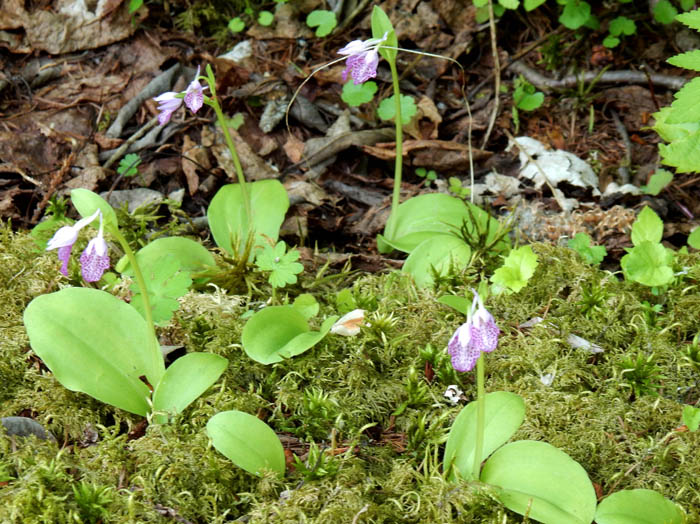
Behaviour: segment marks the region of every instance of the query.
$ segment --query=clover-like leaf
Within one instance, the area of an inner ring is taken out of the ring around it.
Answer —
[[[154,323],[158,325],[164,325],[172,319],[173,312],[179,308],[178,298],[184,295],[188,290],[192,282],[189,272],[182,270],[180,262],[174,255],[167,255],[161,259],[160,263],[144,269],[144,275],[153,317]],[[144,304],[140,288],[135,283],[130,287],[134,293],[131,304],[144,316]]]
[[[654,7],[652,11],[653,16],[656,21],[663,24],[669,24],[673,22],[678,13],[677,9],[673,5],[669,0],[659,0]]]
[[[297,262],[301,254],[295,249],[286,252],[286,245],[284,241],[280,241],[275,246],[267,245],[258,254],[256,260],[256,264],[258,268],[264,271],[270,271],[269,282],[273,287],[283,287],[289,284],[294,284],[298,281],[296,275],[303,271],[303,265]]]
[[[124,156],[121,160],[118,166],[117,171],[121,176],[129,177],[137,174],[138,170],[137,168],[141,161],[140,157],[136,154],[131,153]]]
[[[401,95],[401,116],[402,124],[406,125],[410,122],[412,118],[417,112],[417,107],[413,98],[413,97],[406,95]],[[378,116],[383,120],[390,120],[394,119],[396,112],[395,98],[392,96],[380,102],[377,112]]]
[[[562,13],[559,19],[560,23],[569,29],[577,29],[584,25],[587,22],[591,15],[591,6],[587,2],[579,0],[569,0],[566,4]]]
[[[361,84],[356,84],[353,82],[346,82],[343,87],[341,95],[341,99],[351,107],[356,107],[369,102],[372,100],[377,90],[377,84],[373,81],[367,81]]]
[[[310,28],[316,27],[315,33],[317,37],[324,37],[331,33],[337,24],[336,14],[334,12],[327,10],[314,10],[307,16],[306,23]]]

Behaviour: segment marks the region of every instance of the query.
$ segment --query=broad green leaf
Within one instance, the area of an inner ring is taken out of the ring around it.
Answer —
[[[700,10],[695,10],[690,12],[680,14],[676,18],[676,20],[693,29],[700,31]]]
[[[659,0],[653,8],[652,13],[655,20],[660,23],[664,24],[668,24],[672,23],[678,14],[677,10],[669,0]]]
[[[165,371],[161,354],[149,355],[149,348],[157,346],[149,343],[150,334],[145,321],[133,307],[106,292],[89,288],[66,288],[57,292],[39,296],[28,305],[24,314],[24,321],[32,348],[52,372],[60,383],[69,390],[83,392],[103,402],[136,414],[144,416],[150,411],[147,399],[150,395],[149,388],[138,378],[145,374],[151,384],[157,384]]]
[[[465,315],[467,315],[470,307],[471,307],[472,301],[462,296],[450,295],[445,295],[438,298],[437,301],[438,302],[448,306]]]
[[[300,354],[308,350],[326,336],[331,327],[338,317],[333,315],[324,321],[319,331],[311,331],[303,314],[296,308],[290,305],[285,306],[269,306],[255,313],[247,322],[242,330],[241,341],[245,352],[252,359],[263,364],[271,364]]]
[[[386,14],[379,6],[375,5],[373,9],[371,18],[372,38],[382,39],[386,33],[387,40],[382,44],[391,48],[398,48],[398,41],[392,24],[389,18]],[[380,55],[390,62],[395,62],[397,53],[397,49],[390,49],[386,47],[380,47],[378,51]]]
[[[211,386],[216,382],[228,365],[228,360],[221,356],[209,353],[189,353],[175,360],[166,370],[160,381],[154,389],[153,398],[153,411],[167,413],[155,415],[154,419],[156,423],[167,423],[170,416],[179,414]]]
[[[412,118],[417,112],[417,107],[413,98],[408,95],[401,95],[401,115],[402,125],[406,125],[410,122]],[[393,95],[381,101],[377,109],[378,116],[383,120],[391,120],[395,118],[396,112],[396,107],[395,98]]]
[[[525,415],[525,405],[523,400],[518,394],[502,391],[485,394],[485,413],[484,440],[481,461],[485,460],[493,452],[508,441],[521,425]],[[444,453],[443,469],[450,472],[450,478],[453,480],[459,477],[468,480],[473,480],[472,473],[476,443],[477,402],[473,401],[463,408],[456,418],[450,430]]]
[[[413,250],[405,261],[402,271],[411,275],[418,287],[426,287],[434,284],[434,274],[444,276],[451,271],[459,272],[468,266],[471,258],[471,249],[461,238],[451,234],[439,234],[425,240]]]
[[[234,256],[243,254],[249,231],[249,220],[245,213],[245,208],[239,184],[229,184],[220,188],[210,203],[207,213],[210,228],[215,241],[218,246]],[[278,180],[268,179],[246,184],[250,196],[252,215],[252,228],[255,235],[251,252],[248,259],[252,261],[256,251],[266,245],[266,238],[276,242],[280,228],[289,205],[287,193],[284,187]]]
[[[653,243],[657,243],[661,242],[663,234],[663,222],[653,210],[650,206],[645,206],[639,214],[632,227],[631,236],[632,243],[636,246],[645,240]]]
[[[672,502],[655,491],[646,489],[635,489],[633,490],[625,490],[614,493],[602,500],[598,506],[595,515],[596,524],[683,524],[685,520],[679,508]]]
[[[285,458],[283,446],[276,434],[266,423],[254,416],[240,411],[233,410],[218,413],[209,420],[206,427],[207,433],[216,449],[233,462],[237,466],[250,473],[260,476],[264,470],[272,470],[283,476],[285,471]]]
[[[258,18],[257,20],[260,25],[265,26],[270,26],[274,21],[274,15],[272,12],[268,11],[260,11],[258,14]]]
[[[643,241],[630,250],[629,253],[623,256],[620,263],[626,278],[650,287],[667,285],[673,280],[674,274],[670,265],[674,256],[661,244],[648,241]]]
[[[308,293],[303,293],[296,297],[292,305],[308,320],[312,318],[318,314],[320,307],[314,296]]]
[[[683,423],[687,426],[689,431],[693,432],[697,431],[700,426],[700,409],[689,405],[684,405],[682,416]]]
[[[591,16],[591,7],[587,2],[580,0],[568,0],[560,17],[559,18],[559,22],[567,28],[570,29],[577,29],[584,25]]]
[[[580,232],[575,235],[575,237],[568,240],[568,247],[578,252],[587,263],[597,265],[604,259],[607,254],[607,249],[603,246],[597,246],[591,245],[591,238],[586,233]]]
[[[696,249],[700,249],[700,227],[699,227],[692,231],[687,240],[688,245]]]
[[[647,194],[655,196],[659,194],[666,186],[672,182],[674,174],[664,169],[658,169],[651,177],[648,184],[640,187],[641,191]]]
[[[105,228],[110,229],[116,229],[118,225],[117,217],[113,209],[109,203],[101,197],[95,193],[86,189],[79,188],[71,190],[71,200],[74,206],[83,218],[90,216],[99,208],[102,212],[103,219]]]
[[[680,0],[680,5],[682,10],[684,11],[688,11],[694,7],[695,5],[695,1],[697,0]]]
[[[545,3],[546,0],[524,0],[524,4],[523,4],[526,11],[531,11],[535,9],[544,3]]]
[[[161,326],[167,325],[173,314],[179,307],[178,299],[186,294],[192,282],[189,272],[182,270],[178,259],[173,254],[168,254],[161,259],[159,264],[143,267],[142,271],[146,286],[154,324]],[[134,282],[130,288],[133,293],[131,305],[145,317],[145,310],[141,288]]]
[[[547,524],[591,524],[596,510],[596,494],[585,470],[575,461],[564,452],[544,442],[523,440],[507,444],[499,449],[486,461],[481,474],[481,481],[501,488],[499,498],[506,507],[522,515],[528,514],[529,518]]]
[[[677,67],[680,67],[696,71],[700,71],[700,50],[694,50],[679,54],[669,58],[667,62]]]
[[[351,107],[356,107],[369,102],[372,100],[377,90],[377,84],[373,81],[367,81],[361,84],[356,84],[352,81],[348,81],[343,86],[341,95],[341,99]]]
[[[317,27],[315,33],[317,37],[323,37],[329,35],[336,26],[337,24],[336,14],[332,11],[324,10],[314,10],[307,15],[306,24],[311,28]]]
[[[610,22],[609,29],[610,34],[614,36],[625,35],[633,35],[636,31],[636,25],[634,21],[624,16],[618,16]]]
[[[691,123],[697,123],[700,119],[700,77],[696,77],[688,82],[678,91],[674,95],[674,100],[671,105],[672,110],[668,115],[665,120],[668,124]]]
[[[389,253],[392,248],[409,253],[421,243],[437,234],[454,233],[458,232],[464,223],[471,234],[477,229],[472,222],[472,216],[480,229],[488,227],[489,231],[487,242],[492,241],[499,230],[499,223],[480,208],[455,197],[439,193],[430,193],[414,197],[400,204],[388,219],[385,229],[385,236],[378,236],[378,247],[381,253]],[[507,248],[507,239],[495,247],[495,252]]]
[[[528,245],[512,250],[505,259],[503,265],[495,271],[490,280],[495,286],[497,291],[508,289],[513,292],[517,292],[527,285],[527,283],[534,273],[538,263],[537,256],[532,250],[531,246]]]
[[[135,254],[139,266],[144,272],[147,268],[157,266],[165,256],[171,255],[179,261],[181,269],[192,273],[200,272],[216,266],[214,258],[208,250],[198,242],[185,237],[163,237],[150,242]],[[128,259],[125,255],[115,266],[116,271],[133,277],[133,272]]]

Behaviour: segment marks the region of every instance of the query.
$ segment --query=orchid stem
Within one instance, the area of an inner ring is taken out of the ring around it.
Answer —
[[[162,357],[162,353],[158,345],[148,291],[144,277],[136,258],[126,239],[116,227],[111,230],[112,235],[117,239],[125,253],[133,270],[136,283],[140,290],[142,298],[144,313],[148,328],[151,335],[151,354],[153,358],[158,360],[155,364],[154,369],[160,369],[164,372],[164,362]]]
[[[211,96],[205,99],[207,104],[214,109],[218,122],[222,129],[227,146],[231,154],[244,203],[245,211],[249,227],[251,226],[252,222],[251,202],[248,194],[248,190],[243,171],[237,151],[228,129],[226,119],[221,109],[216,93],[216,84],[214,75],[211,67],[208,63],[206,67],[206,74],[205,78],[209,86]]]
[[[403,129],[401,110],[401,105],[399,79],[395,59],[388,61],[391,72],[395,103],[395,148],[396,152],[394,182],[391,209],[391,214],[394,215],[400,202],[400,192],[402,177],[402,151]],[[387,231],[388,238],[393,238],[393,231]]]
[[[473,476],[474,480],[478,480],[480,476],[481,458],[483,452],[484,436],[485,414],[485,396],[484,387],[485,365],[485,355],[483,352],[477,360],[477,411],[476,438],[473,471]]]

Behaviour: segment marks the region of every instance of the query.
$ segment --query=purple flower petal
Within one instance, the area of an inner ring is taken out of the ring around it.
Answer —
[[[197,71],[193,80],[189,85],[186,91],[184,98],[185,105],[194,113],[195,113],[202,107],[204,99],[203,88],[199,82],[200,66],[198,66]]]
[[[58,253],[58,257],[62,264],[60,271],[64,276],[69,276],[68,271],[68,264],[73,244],[70,245],[59,247],[57,253]]]

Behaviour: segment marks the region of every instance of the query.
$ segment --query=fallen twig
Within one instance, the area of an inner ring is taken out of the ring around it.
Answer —
[[[491,42],[494,72],[493,70],[494,80],[494,105],[481,148],[484,149],[487,144],[497,116],[499,108],[500,84],[501,71],[497,45],[495,21],[494,17],[492,0],[489,0],[488,4],[489,14],[489,22]]]
[[[627,70],[620,70],[606,71],[602,73],[594,71],[585,72],[579,75],[569,75],[560,79],[549,78],[532,69],[522,62],[518,61],[510,64],[510,69],[519,74],[523,74],[524,78],[540,90],[548,92],[576,87],[582,82],[588,83],[595,80],[599,83],[628,84],[648,84],[649,78],[654,85],[676,90],[681,88],[689,80],[681,77],[659,74],[646,74],[642,72]]]

